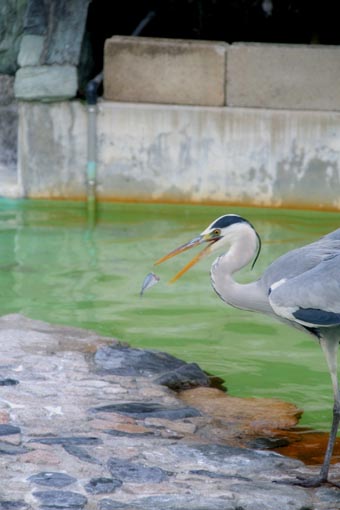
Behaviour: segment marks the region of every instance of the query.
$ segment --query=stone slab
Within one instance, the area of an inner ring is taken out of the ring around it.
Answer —
[[[76,95],[78,83],[77,68],[71,65],[58,65],[52,66],[45,65],[41,66],[29,66],[21,68],[17,71],[14,85],[15,95],[16,99],[42,101],[53,101],[72,98]]]
[[[104,95],[107,100],[120,101],[217,106],[224,105],[225,62],[227,45],[222,42],[213,42],[167,39],[114,36],[106,41],[104,52]]]
[[[20,67],[29,66],[39,66],[44,44],[44,37],[39,35],[28,34],[24,34],[21,40],[20,49],[18,57],[18,64]]]
[[[227,69],[227,106],[312,110],[340,110],[340,89],[338,85],[340,80],[340,46],[327,46],[263,44],[250,44],[240,43],[231,45],[228,50]]]

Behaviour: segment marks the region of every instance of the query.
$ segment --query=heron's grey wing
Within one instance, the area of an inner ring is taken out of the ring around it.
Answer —
[[[319,241],[328,240],[340,241],[340,228],[324,236]]]
[[[269,301],[275,313],[280,317],[311,327],[328,327],[340,324],[340,252],[331,256],[325,257],[320,263],[296,276],[281,279],[273,283],[269,290]]]
[[[316,267],[324,261],[330,260],[340,254],[340,228],[317,241],[305,246],[293,250],[281,256],[268,266],[261,278],[261,285],[267,293],[274,283],[284,279],[290,279],[299,276]]]

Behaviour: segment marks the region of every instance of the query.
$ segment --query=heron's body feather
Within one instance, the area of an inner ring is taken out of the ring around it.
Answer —
[[[238,284],[231,275],[243,266],[245,261],[241,261],[239,255],[237,269],[231,258],[230,250],[216,260],[212,267],[211,276],[214,289],[223,300],[232,306],[273,315],[281,319],[312,327],[326,327],[340,324],[340,228],[317,241],[305,246],[293,250],[281,256],[268,266],[259,280],[246,284]],[[234,247],[235,252],[245,254],[245,258],[249,260],[248,254],[251,250],[245,249],[245,244],[252,244],[249,238],[242,237],[242,246]],[[303,310],[309,310],[304,315]]]

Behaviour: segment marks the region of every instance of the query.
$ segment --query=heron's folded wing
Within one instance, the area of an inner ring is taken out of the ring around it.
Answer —
[[[340,254],[322,261],[314,267],[292,278],[284,278],[272,284],[269,290],[269,301],[274,311],[278,316],[312,327],[327,327],[340,324]]]

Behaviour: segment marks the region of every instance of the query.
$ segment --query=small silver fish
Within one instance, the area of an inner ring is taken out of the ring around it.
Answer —
[[[142,296],[145,291],[150,288],[156,284],[160,281],[160,277],[159,277],[155,274],[151,272],[147,274],[143,282],[142,287],[140,292],[140,296]]]

